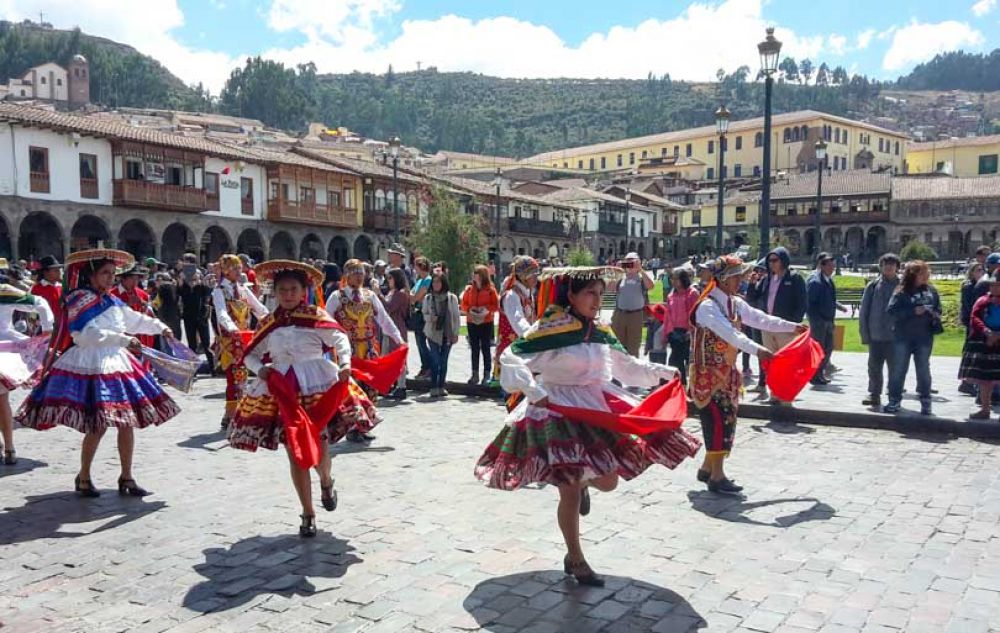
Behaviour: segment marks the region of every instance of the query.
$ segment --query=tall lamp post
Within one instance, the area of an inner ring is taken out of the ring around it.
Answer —
[[[821,221],[822,205],[822,194],[823,174],[825,170],[825,162],[827,150],[827,144],[821,139],[815,143],[815,152],[817,160],[817,169],[818,173],[816,205],[816,211],[814,221],[814,243],[813,256],[818,255],[821,250],[822,234]]]
[[[724,179],[725,164],[726,136],[730,118],[730,113],[725,105],[721,105],[715,114],[717,127],[719,145],[717,218],[716,227],[716,251],[719,256],[723,255],[724,239],[723,227],[724,219],[725,177]]]
[[[629,187],[626,187],[624,195],[625,203],[625,220],[626,236],[624,253],[620,256],[623,257],[629,252],[629,241],[631,236],[630,215],[630,209],[631,191]]]
[[[401,144],[399,137],[394,136],[389,142],[389,152],[392,159],[393,175],[393,198],[394,242],[399,244],[400,218],[398,200],[398,173],[399,151]]]
[[[770,251],[770,185],[771,131],[773,76],[777,69],[779,56],[782,43],[774,37],[774,28],[766,28],[766,39],[757,45],[761,60],[761,71],[765,77],[764,137],[763,144],[761,210],[760,215],[760,253],[766,253]]]
[[[500,289],[502,277],[502,270],[500,246],[501,220],[501,190],[502,180],[500,167],[496,167],[494,182],[496,195],[495,207],[494,264],[496,280],[495,279],[496,287]]]

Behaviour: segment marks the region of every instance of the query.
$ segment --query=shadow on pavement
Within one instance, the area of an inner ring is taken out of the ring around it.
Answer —
[[[48,467],[48,463],[20,456],[18,456],[18,460],[16,464],[12,465],[6,465],[0,464],[0,478],[27,473],[38,468]]]
[[[46,538],[73,538],[110,530],[141,518],[166,506],[163,501],[144,501],[138,498],[121,497],[113,490],[104,488],[100,498],[84,500],[71,491],[26,497],[24,506],[2,508],[3,528],[0,532],[0,546]],[[98,527],[88,526],[75,531],[62,528],[71,524],[90,524],[103,521]]]
[[[752,429],[758,432],[769,431],[781,434],[810,434],[815,433],[815,429],[811,427],[805,426],[792,422],[777,422],[773,421],[763,425],[751,425]]]
[[[210,450],[214,450],[207,447],[208,444],[219,442],[226,440],[227,434],[226,430],[220,428],[212,432],[200,434],[192,436],[176,444],[178,447]]]
[[[684,598],[671,590],[627,577],[604,576],[607,585],[603,588],[581,587],[559,570],[521,573],[489,579],[478,584],[463,602],[464,609],[482,630],[500,632],[531,629],[530,625],[537,623],[540,631],[595,631],[610,626],[610,630],[640,633],[653,630],[683,633],[707,627],[707,623]],[[465,628],[472,623],[462,623],[461,628]]]
[[[771,527],[786,528],[809,521],[825,521],[835,516],[837,510],[813,497],[788,498],[749,502],[738,497],[721,496],[705,491],[689,491],[688,496],[693,509],[709,517],[732,522]],[[749,515],[757,511],[773,510],[782,511],[776,507],[784,504],[795,505],[807,504],[809,506],[788,514],[780,514],[769,520],[756,519]]]
[[[357,442],[352,442],[345,440],[341,440],[330,447],[330,455],[365,453],[383,453],[392,452],[397,449],[391,446]]]
[[[216,400],[225,400],[225,391],[221,392],[206,394],[202,396],[203,399]]]
[[[207,579],[189,589],[183,600],[184,607],[203,613],[226,610],[238,607],[263,594],[283,596],[310,595],[338,588],[342,577],[350,566],[361,561],[347,541],[332,536],[321,528],[315,539],[304,539],[296,535],[268,536],[256,536],[238,541],[227,548],[219,547],[204,550],[205,561],[193,568]]]

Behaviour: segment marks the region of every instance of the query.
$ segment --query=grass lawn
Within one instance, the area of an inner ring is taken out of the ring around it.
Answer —
[[[933,356],[947,356],[960,357],[965,338],[965,331],[946,327],[945,332],[935,337],[933,351]],[[836,324],[845,325],[844,352],[867,352],[867,347],[861,344],[857,318],[850,320],[838,320]]]

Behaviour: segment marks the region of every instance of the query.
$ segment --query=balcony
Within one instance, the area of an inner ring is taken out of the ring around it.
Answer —
[[[522,218],[514,217],[508,219],[508,227],[509,231],[517,233],[527,233],[555,237],[564,237],[568,235],[568,231],[562,222],[539,220],[528,218]]]
[[[252,216],[254,212],[254,202],[253,197],[241,197],[241,211],[242,215],[248,215]]]
[[[365,229],[382,232],[391,232],[395,230],[394,215],[392,211],[383,210],[379,211],[368,211],[364,212],[363,225]],[[399,219],[399,226],[400,230],[405,232],[410,230],[414,222],[414,217],[400,210]]]
[[[822,213],[821,224],[825,226],[832,225],[862,223],[889,222],[889,211],[860,211],[854,212]],[[799,226],[810,227],[815,224],[815,214],[797,215],[777,215],[772,212],[771,221],[773,227],[794,227]]]
[[[86,199],[97,199],[99,196],[99,187],[97,179],[84,178],[80,178],[80,197]]]
[[[292,222],[349,228],[356,228],[356,212],[352,209],[346,209],[313,202],[301,202],[273,199],[268,202],[268,220],[279,222]],[[249,202],[252,211],[252,199],[243,199],[244,203]]]
[[[602,218],[599,222],[598,228],[598,232],[605,235],[619,235],[624,236],[626,233],[626,226],[624,222],[619,223],[610,220],[606,220]]]
[[[50,180],[48,172],[30,172],[29,178],[30,184],[30,191],[37,193],[50,193]]]
[[[141,180],[126,180],[113,180],[113,201],[115,205],[199,213],[204,211],[208,208],[206,190],[190,187],[153,183]]]
[[[676,235],[678,231],[677,217],[672,217],[669,221],[665,221],[662,226],[662,231],[660,232],[664,235]]]

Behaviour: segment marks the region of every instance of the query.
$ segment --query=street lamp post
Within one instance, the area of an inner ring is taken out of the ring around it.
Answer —
[[[398,200],[398,173],[399,151],[401,143],[399,137],[393,137],[389,142],[389,151],[392,159],[393,173],[393,201],[394,233],[394,242],[399,244],[400,218]]]
[[[815,143],[815,152],[817,160],[817,168],[818,174],[817,187],[816,210],[814,221],[814,245],[813,256],[818,255],[821,250],[822,232],[822,222],[821,218],[822,208],[822,195],[823,173],[825,169],[825,161],[827,150],[827,144],[821,139]]]
[[[631,235],[631,227],[629,223],[630,217],[630,209],[631,191],[629,187],[626,187],[624,196],[625,202],[625,222],[626,234],[625,247],[624,251],[621,255],[623,258],[629,251],[629,242]]]
[[[501,287],[502,273],[502,269],[500,249],[501,217],[501,190],[502,180],[500,167],[496,167],[495,176],[493,183],[495,185],[496,197],[495,209],[494,264],[496,280],[495,281],[497,288]]]
[[[766,39],[757,45],[761,60],[761,71],[765,77],[764,139],[763,141],[762,180],[760,221],[760,253],[766,253],[770,251],[770,184],[771,132],[773,75],[777,70],[778,62],[781,46],[781,42],[774,37],[774,28],[766,28]]]
[[[725,105],[721,105],[715,114],[717,126],[719,145],[717,218],[716,235],[716,251],[719,256],[723,255],[724,239],[723,227],[724,221],[725,180],[724,176],[725,164],[725,145],[729,122],[730,114]]]

